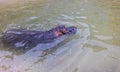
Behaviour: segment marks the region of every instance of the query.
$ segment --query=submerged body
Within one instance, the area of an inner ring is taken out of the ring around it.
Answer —
[[[72,27],[59,26],[57,27],[56,27],[48,31],[39,31],[31,30],[19,29],[15,29],[9,30],[4,33],[3,33],[1,38],[4,45],[7,46],[11,46],[18,49],[22,48],[23,49],[28,49],[32,47],[34,47],[38,45],[40,45],[38,46],[44,50],[55,46],[66,39],[67,37],[72,35],[76,33],[76,27],[70,26]]]

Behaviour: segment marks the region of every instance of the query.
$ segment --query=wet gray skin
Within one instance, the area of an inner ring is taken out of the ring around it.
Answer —
[[[19,29],[15,29],[9,30],[4,33],[3,34],[1,38],[4,45],[4,46],[13,47],[13,48],[18,50],[21,49],[26,49],[24,50],[28,49],[27,50],[36,47],[34,48],[39,48],[41,50],[46,50],[51,49],[51,48],[56,46],[56,45],[60,43],[70,36],[76,34],[77,28],[73,26],[67,27],[63,26],[59,26],[57,27],[52,29],[48,31],[39,31],[31,30]],[[55,35],[55,31],[59,29],[62,33],[62,35],[58,36]],[[67,31],[63,32],[65,31],[61,31],[65,29]]]

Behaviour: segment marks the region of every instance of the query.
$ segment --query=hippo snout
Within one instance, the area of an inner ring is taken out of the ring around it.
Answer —
[[[73,26],[69,27],[66,28],[67,34],[71,34],[70,35],[72,34],[76,34],[77,30],[77,28]]]

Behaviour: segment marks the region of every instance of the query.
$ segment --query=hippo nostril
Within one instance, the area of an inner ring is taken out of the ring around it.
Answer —
[[[72,30],[69,31],[72,32]]]

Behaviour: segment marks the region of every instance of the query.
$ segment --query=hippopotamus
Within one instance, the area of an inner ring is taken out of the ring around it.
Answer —
[[[77,30],[78,29],[74,26],[66,27],[64,25],[60,25],[56,27],[46,31],[39,31],[33,30],[21,29],[23,28],[19,29],[14,29],[8,30],[2,34],[1,38],[4,45],[7,46],[11,46],[16,49],[22,49],[20,48],[24,49],[28,49],[32,47],[32,48],[38,46],[43,50],[45,50],[49,48],[51,48],[55,46],[66,39],[68,37],[72,35],[76,34]]]

